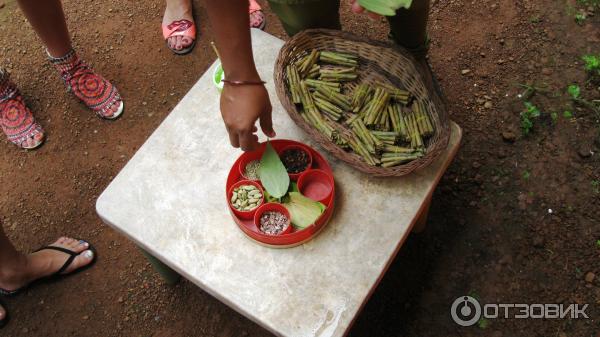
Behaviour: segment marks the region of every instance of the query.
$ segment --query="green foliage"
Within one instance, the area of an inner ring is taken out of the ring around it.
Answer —
[[[584,24],[587,17],[584,13],[577,13],[574,17],[576,23],[581,26],[582,25]]]
[[[567,119],[569,119],[573,118],[573,113],[571,111],[567,110],[563,112],[563,117]]]
[[[591,183],[594,193],[599,194],[600,194],[600,179],[596,179],[598,180],[593,180]]]
[[[531,172],[529,170],[525,170],[522,175],[522,176],[524,180],[529,180],[530,176],[531,176]]]
[[[489,324],[489,320],[488,320],[484,317],[482,317],[478,320],[477,325],[480,329],[485,329],[487,328]]]
[[[551,115],[552,123],[555,124],[558,122],[559,114],[556,112],[551,112],[550,117]]]
[[[410,8],[413,0],[358,0],[358,3],[363,7],[369,11],[378,14],[386,16],[393,16],[396,14],[396,10],[402,8]]]
[[[584,67],[587,72],[593,81],[597,81],[600,80],[600,54],[598,55],[593,55],[589,54],[591,55],[585,55],[581,58],[584,62]]]
[[[261,159],[261,163],[259,173],[260,179],[266,191],[274,198],[279,199],[287,193],[289,187],[290,181],[287,171],[280,159],[278,155],[269,142],[267,142],[265,151]]]
[[[581,90],[579,86],[575,84],[572,84],[567,87],[567,91],[570,96],[574,99],[576,99],[580,98],[581,94]]]
[[[533,104],[530,102],[524,102],[525,110],[520,114],[521,118],[521,128],[524,135],[526,135],[530,133],[534,126],[534,122],[533,120],[541,115],[541,111]]]
[[[597,240],[596,243],[597,246],[600,247],[600,240]]]

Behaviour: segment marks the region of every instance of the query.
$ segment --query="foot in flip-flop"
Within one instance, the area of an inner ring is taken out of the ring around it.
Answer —
[[[254,0],[249,0],[249,12],[250,26],[251,28],[255,28],[263,30],[265,28],[266,22],[265,16],[260,5]]]
[[[42,248],[33,253],[29,254],[20,261],[21,265],[12,267],[2,266],[8,270],[2,272],[3,277],[0,281],[0,295],[14,295],[24,289],[33,282],[39,280],[70,274],[76,271],[79,271],[88,266],[94,261],[96,255],[92,247],[86,241],[73,239],[73,238],[62,237],[52,244]]]
[[[168,0],[162,24],[162,30],[163,36],[166,41],[168,48],[172,50],[175,53],[181,55],[189,53],[194,47],[196,40],[196,27],[192,15],[192,4],[191,0]]]
[[[32,113],[26,105],[22,96],[15,85],[10,79],[10,75],[6,70],[0,69],[0,122],[2,129],[10,141],[19,147],[25,149],[33,149],[38,147],[44,142],[44,132],[42,128],[36,121]]]
[[[104,119],[116,119],[122,114],[124,105],[120,95],[116,87],[111,83],[92,69],[87,63],[80,59],[74,50],[72,50],[63,57],[56,58],[49,55],[49,60],[59,72],[66,85],[68,90],[74,93],[83,103],[100,117]]]

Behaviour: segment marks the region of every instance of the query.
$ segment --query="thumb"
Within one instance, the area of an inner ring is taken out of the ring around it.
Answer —
[[[272,109],[270,105],[269,105],[261,115],[260,118],[260,125],[262,130],[264,134],[271,138],[275,137],[276,135],[275,131],[273,130],[272,119]]]

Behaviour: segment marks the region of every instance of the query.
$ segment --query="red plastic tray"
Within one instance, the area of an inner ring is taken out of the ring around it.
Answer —
[[[326,225],[333,214],[335,195],[335,180],[333,187],[331,196],[324,212],[317,220],[314,224],[300,230],[294,229],[290,234],[277,235],[273,236],[262,233],[254,224],[253,219],[247,220],[238,218],[233,212],[227,193],[232,185],[241,180],[245,179],[239,172],[238,166],[243,154],[234,162],[228,176],[225,191],[226,201],[232,216],[239,228],[251,239],[262,245],[274,248],[290,248],[304,243],[315,237]],[[312,169],[320,169],[330,174],[333,180],[333,174],[330,166],[320,153],[309,146],[292,140],[270,140],[275,151],[279,152],[283,147],[294,144],[303,145],[309,149],[313,158]],[[261,147],[258,151],[263,151],[267,143],[262,143]]]

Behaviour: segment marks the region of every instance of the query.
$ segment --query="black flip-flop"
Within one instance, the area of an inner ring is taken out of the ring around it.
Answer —
[[[0,295],[7,296],[14,296],[36,283],[39,282],[46,281],[44,282],[55,280],[66,276],[70,276],[78,273],[91,267],[96,261],[97,257],[97,253],[94,247],[90,244],[84,251],[88,250],[92,251],[93,255],[92,261],[87,265],[77,269],[70,273],[66,274],[60,274],[65,270],[71,265],[75,258],[81,254],[72,251],[65,248],[53,246],[45,246],[33,252],[38,252],[44,250],[54,250],[62,252],[70,256],[60,269],[54,273],[48,276],[34,280],[34,281],[22,287],[15,290],[10,291],[0,288]],[[84,240],[75,239],[75,240],[88,242]]]

